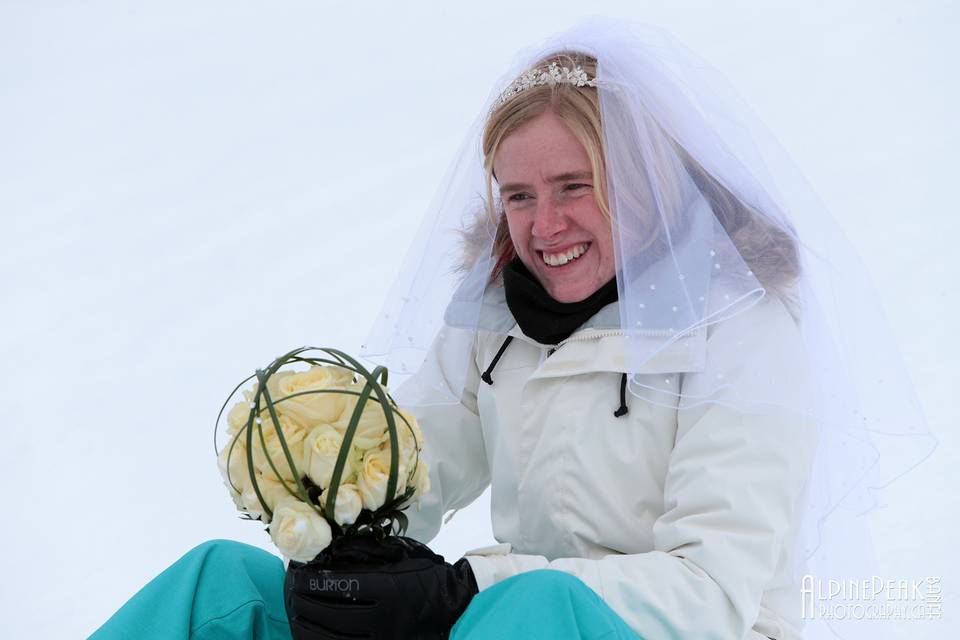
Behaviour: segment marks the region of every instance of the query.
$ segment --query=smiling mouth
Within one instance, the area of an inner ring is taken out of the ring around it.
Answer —
[[[592,242],[585,242],[577,245],[573,248],[584,247],[579,253],[575,250],[572,250],[560,255],[559,257],[551,256],[551,262],[547,262],[543,251],[536,251],[541,263],[550,270],[555,270],[562,269],[576,262],[586,254],[592,246]]]

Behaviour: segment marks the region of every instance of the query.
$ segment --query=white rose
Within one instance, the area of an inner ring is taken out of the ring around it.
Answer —
[[[408,420],[405,424],[400,416],[396,417],[397,432],[400,452],[399,456],[403,475],[398,484],[401,488],[420,485],[425,488],[417,489],[414,495],[419,499],[419,495],[429,489],[429,479],[427,475],[420,475],[420,468],[426,469],[426,464],[422,457],[423,436],[419,426],[412,415],[400,409],[401,414]],[[384,450],[388,460],[391,447],[389,433],[383,436],[380,448]]]
[[[227,434],[231,436],[237,435],[247,423],[251,410],[249,404],[249,400],[243,402],[239,402],[232,407],[228,413],[227,418]],[[246,396],[250,397],[249,392],[244,392]]]
[[[266,456],[260,440],[260,434],[258,426],[254,425],[252,436],[254,465],[262,473],[272,478],[277,477],[270,465],[271,460],[283,479],[293,481],[295,477],[282,448],[273,420],[269,418],[265,418],[260,426],[266,446]],[[278,418],[281,429],[295,466],[299,474],[303,474],[305,468],[304,459],[304,441],[307,435],[307,430],[284,414],[279,412]],[[269,455],[270,461],[266,460]]]
[[[402,459],[405,465],[410,469],[412,469],[423,446],[423,436],[420,428],[414,416],[406,411],[400,410],[399,413],[406,418],[407,422],[406,424],[400,416],[395,416],[398,437]],[[389,442],[389,433],[386,438]]]
[[[293,497],[288,497],[280,500],[277,504],[272,521],[269,526],[270,536],[283,555],[299,562],[309,562],[331,543],[332,535],[330,527],[326,520],[309,505]]]
[[[254,518],[260,519],[267,524],[270,519],[267,517],[251,483],[245,489],[241,495],[242,510]]]
[[[280,397],[279,392],[279,384],[285,378],[293,375],[297,372],[290,370],[280,370],[269,377],[267,381],[267,389],[271,397],[274,402]],[[245,391],[244,395],[248,403],[253,401],[259,389],[259,382],[255,381],[250,392]],[[262,409],[266,409],[266,404],[265,399],[261,398],[260,404]]]
[[[309,393],[284,400],[278,404],[282,411],[298,421],[304,426],[309,427],[324,423],[332,423],[341,417],[347,402],[348,394],[335,393]],[[293,394],[309,391],[343,389],[352,383],[353,371],[334,365],[324,366],[314,365],[309,370],[301,372],[293,372],[278,381],[276,395],[271,396],[275,402]]]
[[[304,468],[306,473],[314,483],[324,489],[329,486],[336,462],[343,440],[342,436],[339,431],[329,424],[321,424],[311,430],[304,443]],[[345,466],[342,480],[352,473],[352,469]]]
[[[358,474],[357,485],[361,494],[363,507],[374,511],[386,502],[386,492],[390,469],[390,452],[388,448],[377,448],[366,451],[363,457],[361,470]],[[405,489],[407,470],[401,460],[398,469],[396,493],[400,493]]]
[[[365,450],[375,447],[383,440],[384,435],[387,431],[387,426],[383,408],[375,396],[368,399],[365,404],[352,440],[351,444]],[[360,396],[345,395],[345,408],[339,420],[335,421],[333,424],[341,434],[345,433]],[[363,385],[358,383],[350,388],[356,391],[362,391]]]
[[[244,401],[235,404],[228,413],[228,433],[233,435],[246,425],[260,384],[255,381],[251,389],[243,391]],[[277,401],[280,381],[289,376],[294,375],[294,371],[279,371],[268,379],[267,388],[273,401]],[[264,420],[269,419],[269,411],[265,399],[260,398],[260,417]],[[279,411],[282,405],[275,405]]]
[[[273,477],[269,477],[257,472],[256,477],[258,487],[267,507],[273,511],[281,499],[288,497],[293,497],[287,490],[281,482]],[[253,517],[258,517],[265,522],[271,521],[265,513],[252,482],[249,482],[241,497],[245,510]],[[288,481],[287,485],[296,490],[294,481]]]
[[[218,456],[218,468],[223,479],[223,483],[228,489],[237,507],[242,510],[243,506],[240,499],[241,495],[249,483],[249,476],[246,455],[245,439],[241,436],[234,436],[226,444]]]
[[[334,513],[334,520],[342,526],[348,526],[354,523],[359,515],[362,508],[362,499],[358,488],[356,484],[341,484],[338,488]]]

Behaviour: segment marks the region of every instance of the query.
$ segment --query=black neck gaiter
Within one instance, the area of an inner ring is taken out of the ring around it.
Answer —
[[[544,287],[516,256],[503,267],[503,282],[507,304],[523,333],[542,344],[557,344],[568,337],[587,320],[605,306],[618,300],[616,276],[583,301],[568,303],[558,302],[550,296]]]

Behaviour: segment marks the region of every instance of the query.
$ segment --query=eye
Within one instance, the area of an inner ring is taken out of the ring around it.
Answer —
[[[520,199],[522,198],[526,198],[529,196],[526,194],[522,193],[518,193],[512,195],[508,197],[508,201],[513,202],[515,202],[524,201]]]
[[[579,183],[573,183],[571,184],[565,185],[565,190],[576,190],[581,187],[584,187],[589,188],[591,185]]]

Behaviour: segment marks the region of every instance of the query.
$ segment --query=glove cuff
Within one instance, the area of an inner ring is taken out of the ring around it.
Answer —
[[[463,557],[456,562],[453,566],[459,582],[466,586],[471,595],[476,595],[479,591],[477,579],[467,558]]]

